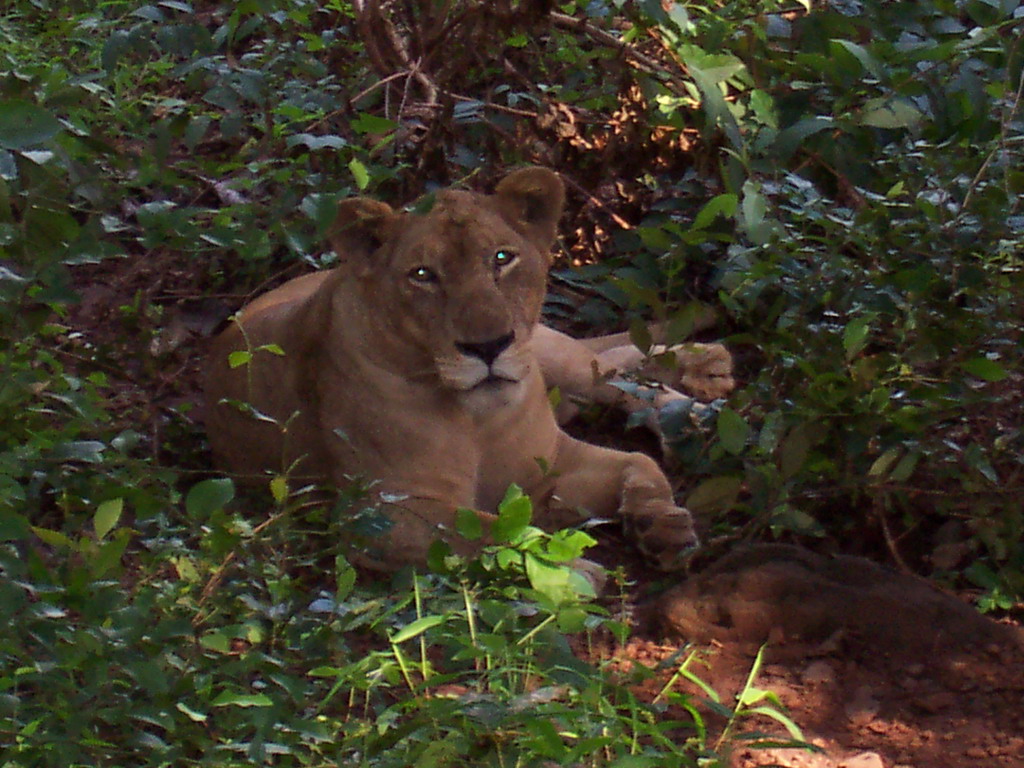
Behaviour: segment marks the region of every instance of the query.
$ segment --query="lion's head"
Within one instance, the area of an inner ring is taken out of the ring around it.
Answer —
[[[559,176],[543,168],[528,168],[505,176],[492,196],[453,190],[439,192],[428,213],[397,212],[385,204],[362,197],[341,202],[329,239],[340,261],[339,272],[359,294],[361,311],[377,314],[372,324],[380,329],[382,347],[375,352],[386,357],[387,366],[410,378],[434,381],[447,390],[480,394],[485,400],[504,392],[507,397],[525,377],[532,361],[528,343],[540,315],[545,290],[550,250],[565,197]]]

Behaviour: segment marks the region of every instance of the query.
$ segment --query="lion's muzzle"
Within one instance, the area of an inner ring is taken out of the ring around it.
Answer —
[[[524,344],[517,344],[514,330],[483,341],[463,341],[454,343],[455,353],[436,360],[441,379],[451,388],[467,392],[479,389],[494,390],[520,383],[529,368]]]
[[[455,342],[456,348],[465,355],[480,359],[490,368],[500,354],[510,347],[515,338],[514,332],[510,332],[484,342]]]

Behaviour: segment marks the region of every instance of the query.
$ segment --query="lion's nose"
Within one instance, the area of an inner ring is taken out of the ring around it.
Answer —
[[[511,345],[516,335],[511,332],[483,342],[456,342],[455,346],[462,354],[478,358],[490,366],[499,355]]]

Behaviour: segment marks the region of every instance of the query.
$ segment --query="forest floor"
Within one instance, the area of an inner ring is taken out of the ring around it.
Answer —
[[[962,598],[942,592],[915,576],[889,571],[859,558],[822,557],[794,549],[768,546],[723,558],[676,587],[649,599],[651,579],[636,563],[624,563],[632,580],[636,630],[626,645],[587,648],[624,669],[635,663],[667,666],[643,687],[652,699],[677,668],[682,635],[700,655],[692,670],[727,703],[745,686],[758,647],[768,640],[766,660],[755,686],[773,691],[819,753],[793,749],[736,749],[732,757],[735,768],[775,765],[802,768],[1024,768],[1024,631],[1008,620],[1000,623],[976,613]],[[106,360],[118,414],[150,437],[155,461],[186,472],[206,472],[208,458],[196,447],[202,429],[198,370],[206,340],[244,295],[212,295],[201,287],[193,266],[149,254],[77,268],[74,281],[81,299],[65,319],[76,342],[99,352],[88,357]],[[781,739],[787,735],[778,723],[761,717],[752,724]],[[603,547],[606,565],[621,559],[622,547]],[[699,687],[680,681],[697,699],[706,697]],[[721,730],[725,723],[707,712],[711,728]]]
[[[758,545],[736,550],[653,599],[638,598],[636,635],[624,646],[599,650],[600,654],[627,668],[633,662],[665,669],[645,686],[652,699],[680,665],[680,638],[687,638],[699,661],[688,668],[729,705],[746,685],[759,648],[766,643],[764,664],[753,685],[776,694],[790,717],[801,729],[805,740],[822,749],[817,754],[801,749],[736,749],[732,757],[734,768],[777,765],[787,768],[1019,768],[1024,767],[1024,629],[1009,620],[998,622],[978,613],[963,597],[943,592],[919,577],[902,574],[856,556],[818,556],[794,546]],[[786,729],[764,716],[742,723],[738,731],[755,729],[785,741]],[[706,695],[697,685],[679,680],[674,687],[702,698]],[[709,730],[720,732],[726,721],[709,714]],[[644,575],[636,570],[637,591],[644,591]]]

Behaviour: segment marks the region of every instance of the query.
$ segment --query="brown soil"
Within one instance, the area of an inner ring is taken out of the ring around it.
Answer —
[[[774,692],[808,741],[823,749],[819,754],[797,749],[740,749],[732,756],[735,768],[776,765],[798,768],[1019,768],[1024,765],[1024,629],[988,619],[955,596],[944,593],[918,577],[896,573],[860,557],[825,557],[794,546],[758,545],[735,551],[640,608],[639,616],[646,638],[666,638],[657,643],[636,639],[617,656],[657,663],[678,652],[680,638],[705,648],[706,667],[695,671],[729,704],[745,684],[758,648],[767,643],[765,664],[755,686]],[[788,736],[780,725],[761,716],[752,725],[781,739]],[[696,697],[705,695],[696,685],[687,686]]]
[[[653,698],[679,664],[672,659],[686,642],[699,651],[702,662],[692,668],[728,705],[746,682],[757,649],[767,641],[766,662],[755,685],[774,692],[819,754],[793,749],[735,749],[733,768],[776,765],[792,768],[1024,768],[1024,636],[1018,627],[984,618],[964,602],[915,577],[893,572],[863,558],[822,556],[791,547],[764,545],[733,552],[655,599],[642,600],[636,612],[637,630],[629,644],[610,652],[619,663],[669,664],[664,673],[648,685]],[[97,358],[111,377],[112,397],[124,420],[151,434],[154,456],[170,465],[193,464],[184,471],[202,471],[203,456],[184,456],[199,434],[197,364],[209,333],[242,301],[240,296],[212,297],[194,267],[170,256],[150,255],[78,269],[75,278],[83,302],[72,308],[67,323],[82,334],[66,350],[74,359]],[[764,717],[742,724],[781,737],[787,736],[779,724]],[[700,699],[706,694],[694,685],[677,683]],[[615,561],[621,557],[622,547],[607,547]],[[711,727],[721,729],[724,722],[708,714]],[[167,443],[168,432],[190,437]],[[637,573],[630,567],[642,585],[650,576]]]

